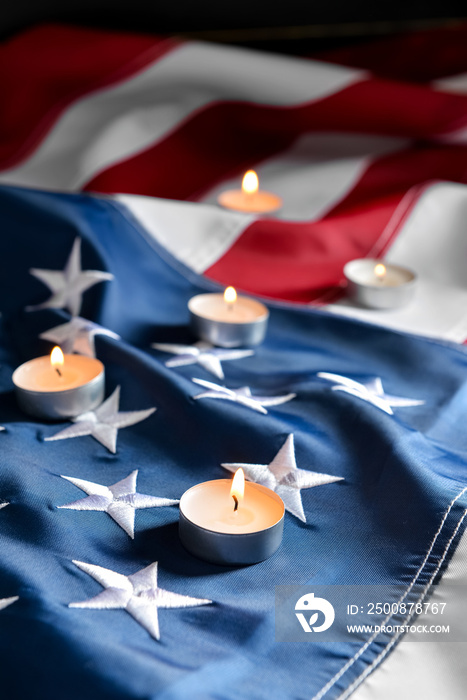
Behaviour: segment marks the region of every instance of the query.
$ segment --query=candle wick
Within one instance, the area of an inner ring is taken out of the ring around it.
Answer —
[[[234,501],[235,504],[234,508],[234,512],[236,512],[238,508],[239,503],[238,498],[234,495],[232,495],[232,497]]]
[[[62,377],[62,374],[59,368],[57,366],[55,369],[57,373],[60,376],[58,377]]]

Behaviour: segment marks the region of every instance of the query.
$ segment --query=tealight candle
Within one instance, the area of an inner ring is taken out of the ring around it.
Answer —
[[[188,304],[191,325],[194,332],[199,338],[218,346],[227,347],[237,347],[260,344],[264,339],[266,333],[269,314],[267,307],[259,301],[243,295],[237,296],[234,287],[227,287],[224,293],[210,293],[197,295],[191,298]]]
[[[344,274],[348,283],[347,289],[349,297],[353,298],[357,303],[371,308],[390,309],[407,305],[412,298],[416,287],[416,274],[407,268],[395,264],[383,263],[378,260],[364,258],[351,261],[344,266]]]
[[[74,417],[98,406],[104,398],[104,365],[95,358],[74,354],[63,355],[62,351],[56,346],[50,356],[38,357],[23,364],[15,370],[12,377],[19,406],[27,413],[36,417],[53,419]]]
[[[233,480],[225,479],[209,481],[196,485],[184,493],[180,501],[179,535],[182,543],[189,552],[197,557],[212,563],[227,565],[245,565],[259,562],[271,556],[278,548],[282,539],[285,507],[282,499],[273,491],[259,484],[249,482],[245,483],[243,469],[238,469]]]
[[[259,189],[259,182],[256,173],[252,170],[245,172],[242,182],[242,186],[240,190],[227,190],[221,193],[218,197],[218,203],[225,208],[240,211],[252,213],[270,213],[278,210],[282,205],[282,198],[273,193]]]

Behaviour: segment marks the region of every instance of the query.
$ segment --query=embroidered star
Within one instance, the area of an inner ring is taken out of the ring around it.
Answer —
[[[233,473],[241,467],[249,480],[267,487],[276,492],[282,499],[287,510],[302,521],[306,522],[301,496],[301,489],[310,488],[343,480],[343,478],[321,473],[300,469],[296,465],[293,434],[289,434],[284,444],[269,465],[225,463],[221,465]]]
[[[234,390],[214,383],[199,379],[193,379],[192,381],[209,390],[194,397],[194,399],[209,398],[223,399],[233,401],[250,408],[260,413],[267,414],[267,410],[263,406],[275,406],[289,401],[296,397],[296,393],[291,393],[279,396],[253,396],[249,387],[247,386]]]
[[[15,602],[19,599],[19,596],[14,596],[6,598],[0,599],[0,610],[1,610],[7,607]]]
[[[254,354],[254,350],[233,350],[216,348],[207,342],[200,341],[192,345],[154,343],[151,347],[164,352],[176,354],[175,358],[169,360],[164,364],[168,367],[175,367],[197,363],[206,370],[220,379],[224,379],[224,374],[221,363],[223,361],[240,359]]]
[[[57,507],[59,508],[86,511],[103,511],[109,514],[118,525],[133,539],[134,533],[135,510],[141,508],[149,508],[179,504],[178,500],[163,498],[142,494],[136,492],[136,485],[138,470],[134,470],[128,477],[108,487],[97,483],[71,477],[61,476],[88,494],[88,497]]]
[[[405,407],[421,405],[425,403],[423,400],[414,400],[390,395],[385,393],[383,387],[381,379],[378,377],[364,384],[340,375],[324,372],[319,372],[316,376],[337,383],[331,388],[336,391],[342,391],[348,393],[364,400],[374,405],[390,415],[393,415],[392,407]]]
[[[93,578],[106,589],[89,600],[68,604],[74,608],[107,609],[124,609],[158,641],[160,637],[158,614],[158,608],[184,608],[212,604],[211,600],[195,598],[168,591],[157,586],[157,561],[131,575],[126,576],[105,568],[78,561],[72,561],[76,566]]]
[[[48,300],[40,304],[28,307],[28,311],[46,308],[67,308],[73,316],[78,316],[81,307],[83,293],[91,287],[101,281],[113,279],[113,275],[104,271],[90,270],[82,271],[81,266],[81,240],[78,236],[74,241],[70,255],[63,271],[32,268],[29,272],[46,285],[52,293]]]
[[[95,344],[94,339],[96,335],[103,335],[119,340],[120,336],[113,332],[86,319],[79,317],[74,317],[70,321],[52,328],[40,334],[40,338],[50,341],[60,346],[65,353],[72,353],[74,352],[91,357],[95,357]]]
[[[64,429],[53,436],[45,438],[46,442],[90,435],[107,448],[111,452],[115,454],[118,430],[138,423],[150,416],[157,408],[153,408],[136,411],[119,412],[120,385],[116,387],[111,396],[96,409],[82,414],[72,419],[74,425]]]

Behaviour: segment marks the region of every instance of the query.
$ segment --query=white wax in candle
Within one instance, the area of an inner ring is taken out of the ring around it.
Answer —
[[[368,259],[355,260],[345,266],[345,273],[347,277],[355,283],[369,286],[382,287],[395,287],[403,285],[413,281],[414,275],[409,269],[395,265],[385,264],[386,272],[381,278],[376,275],[375,268],[379,261]]]
[[[241,534],[257,532],[270,528],[282,518],[284,513],[284,505],[279,496],[269,489],[258,484],[246,482],[244,498],[239,502],[238,510],[234,511],[234,501],[230,493],[232,481],[227,479],[220,479],[202,483],[190,489],[183,494],[180,503],[180,508],[186,518],[198,526],[215,532],[231,534]]]
[[[13,383],[21,389],[38,392],[58,392],[73,389],[88,383],[98,376],[103,370],[103,364],[97,359],[81,355],[67,354],[64,358],[64,364],[59,368],[62,376],[59,376],[55,368],[51,365],[49,356],[42,356],[25,363],[16,369],[13,375]]]
[[[385,287],[390,287],[399,286],[408,282],[411,278],[405,272],[398,269],[387,266],[386,269],[386,273],[380,277],[373,270],[372,274],[362,275],[362,283],[371,285],[375,285]]]
[[[214,321],[229,323],[248,323],[256,321],[265,317],[269,314],[265,305],[249,297],[239,295],[233,304],[226,304],[223,294],[217,293],[211,293],[209,294],[201,294],[191,298],[188,304],[190,311],[196,315]]]

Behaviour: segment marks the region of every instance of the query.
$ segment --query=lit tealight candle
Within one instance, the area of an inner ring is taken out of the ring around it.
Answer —
[[[218,197],[218,203],[225,208],[240,211],[252,213],[270,213],[278,210],[282,205],[282,198],[273,193],[259,189],[259,183],[257,175],[253,170],[249,170],[245,174],[242,181],[242,186],[240,190],[227,190],[221,193]]]
[[[348,296],[358,303],[371,308],[386,309],[398,308],[409,303],[413,296],[416,286],[416,276],[414,272],[404,267],[388,263],[384,264],[377,260],[366,258],[353,260],[345,265],[344,272],[348,284],[347,288]]]
[[[210,293],[197,295],[191,298],[188,304],[192,329],[199,338],[218,346],[227,347],[238,347],[260,344],[264,339],[267,328],[269,313],[267,307],[259,301],[243,295],[238,295],[233,287],[227,287],[224,293]]]
[[[227,565],[245,565],[259,562],[271,556],[278,548],[282,539],[285,507],[282,499],[273,491],[259,484],[249,482],[245,483],[243,470],[238,469],[233,480],[225,479],[209,481],[196,485],[184,493],[180,501],[179,533],[182,543],[188,551],[197,557],[213,563]]]
[[[95,358],[74,354],[64,355],[59,347],[55,347],[50,356],[38,357],[23,364],[15,370],[12,377],[18,402],[21,408],[29,414],[37,417],[54,419],[74,417],[99,405],[104,397],[104,365]]]

